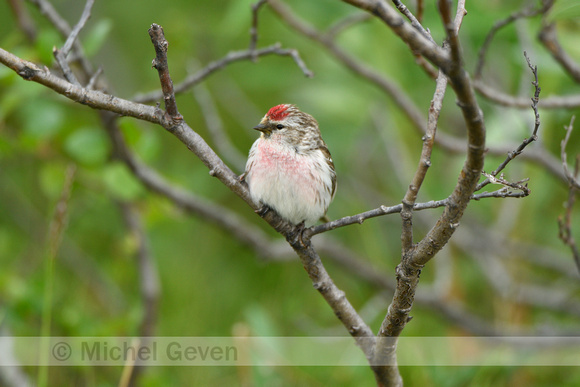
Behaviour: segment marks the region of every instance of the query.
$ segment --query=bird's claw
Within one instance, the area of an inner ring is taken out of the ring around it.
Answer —
[[[259,215],[259,216],[263,218],[271,209],[270,207],[266,205],[262,205],[262,207],[254,211]]]
[[[299,224],[295,226],[293,230],[289,232],[287,236],[287,240],[291,243],[299,243],[303,246],[307,246],[306,245],[303,240],[303,233],[305,229],[305,223],[304,221]]]

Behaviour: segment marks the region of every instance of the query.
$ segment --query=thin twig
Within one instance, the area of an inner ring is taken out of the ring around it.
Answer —
[[[202,85],[193,89],[193,94],[199,105],[203,113],[202,115],[214,144],[218,151],[226,161],[230,162],[239,171],[243,171],[246,161],[246,157],[233,145],[224,128],[218,113],[214,102],[207,88]]]
[[[89,81],[86,86],[86,88],[90,90],[94,90],[95,88],[96,82],[97,82],[99,77],[102,73],[103,72],[103,68],[101,67],[99,67],[91,77]]]
[[[428,30],[424,28],[418,18],[399,0],[392,0],[397,9],[410,21],[412,26],[429,39],[434,42],[433,38]],[[437,79],[438,73],[437,69],[432,66],[424,57],[420,55],[415,53],[414,55],[417,64],[433,79]]]
[[[413,27],[422,34],[428,39],[434,42],[434,41],[430,34],[422,25],[412,12],[399,0],[391,0],[395,6],[410,22]]]
[[[570,246],[575,263],[580,273],[580,252],[573,236],[572,237],[571,225],[572,211],[580,185],[578,178],[580,167],[580,155],[577,154],[574,173],[570,173],[567,160],[566,148],[570,138],[574,126],[575,116],[572,116],[569,125],[565,128],[567,133],[561,143],[561,159],[564,171],[569,183],[569,192],[565,215],[558,218],[559,230],[559,236],[565,245]]]
[[[23,6],[23,0],[9,0],[8,3],[11,8],[14,15],[18,23],[20,30],[22,30],[30,42],[35,42],[37,34],[37,29],[33,21],[28,12],[26,7]]]
[[[49,1],[45,0],[27,0],[36,5],[39,10],[52,24],[64,39],[68,39],[72,32],[71,28],[67,21],[59,15],[59,14]],[[76,57],[79,61],[84,73],[88,75],[87,80],[93,72],[91,63],[86,58],[83,53],[83,49],[76,38],[72,45],[73,51],[77,54]]]
[[[552,7],[555,0],[542,0],[542,4],[538,7],[533,4],[511,14],[506,18],[495,23],[487,35],[485,40],[478,54],[478,59],[474,74],[474,79],[478,80],[481,78],[487,52],[497,32],[504,27],[517,20],[523,18],[530,18],[540,14],[544,14]]]
[[[509,95],[491,86],[487,83],[480,80],[474,80],[474,86],[478,93],[490,101],[502,106],[523,109],[529,108],[529,98]],[[538,107],[544,109],[572,109],[580,107],[580,94],[574,94],[576,95],[558,96],[549,96],[543,99],[539,102]]]
[[[62,54],[66,57],[72,49],[73,45],[77,38],[79,33],[84,27],[91,15],[91,11],[95,0],[87,0],[82,14],[77,25],[73,29],[69,35],[62,49]]]
[[[331,40],[336,38],[342,32],[356,24],[368,21],[373,17],[369,13],[360,12],[348,16],[340,20],[332,25],[327,29],[325,34],[327,38]]]
[[[580,273],[580,251],[572,234],[571,221],[572,223],[572,211],[576,200],[576,196],[578,192],[578,188],[571,184],[569,189],[568,200],[566,204],[566,211],[564,217],[560,216],[558,217],[559,233],[559,237],[565,245],[570,247],[574,261],[579,273]],[[574,177],[577,179],[580,167],[580,154],[576,158]]]
[[[250,39],[249,50],[253,53],[255,53],[257,45],[258,37],[258,13],[260,9],[268,0],[259,0],[259,1],[251,5],[252,13],[252,21],[250,33]],[[252,59],[255,63],[257,60],[257,56],[253,54]]]
[[[434,95],[430,106],[428,118],[427,132],[423,139],[423,144],[421,156],[415,173],[404,197],[402,201],[403,207],[401,212],[402,224],[402,232],[401,236],[402,244],[402,254],[404,255],[409,253],[413,245],[412,211],[416,201],[418,193],[425,178],[429,167],[431,166],[431,155],[435,139],[438,121],[447,85],[447,78],[441,71],[436,84]]]
[[[68,36],[65,43],[61,49],[54,49],[53,53],[66,79],[71,83],[77,85],[81,85],[70,68],[67,59],[67,57],[77,39],[79,33],[83,29],[91,15],[91,10],[95,0],[87,0],[82,14],[78,22]]]
[[[580,65],[575,61],[564,51],[557,38],[555,22],[545,25],[539,33],[538,38],[540,41],[552,56],[573,79],[578,83],[580,83]]]
[[[312,77],[312,72],[306,66],[296,50],[286,49],[282,49],[280,44],[278,43],[259,49],[252,51],[252,50],[233,51],[229,53],[221,59],[210,63],[202,69],[188,76],[182,81],[178,83],[174,86],[175,95],[189,91],[193,87],[198,84],[217,71],[231,64],[243,61],[257,57],[272,55],[285,56],[289,56],[295,61],[306,77]],[[131,98],[133,101],[141,103],[148,103],[157,101],[163,98],[163,92],[159,90],[144,94],[138,94]]]
[[[160,283],[158,270],[152,256],[142,221],[137,211],[131,204],[125,203],[120,203],[122,213],[128,228],[137,242],[137,260],[136,265],[138,270],[140,286],[140,295],[144,310],[139,329],[140,342],[136,345],[137,349],[149,347],[148,336],[154,336],[158,312],[158,305],[160,297]],[[128,379],[128,386],[137,386],[140,377],[144,369],[142,365],[138,359]]]
[[[576,189],[580,189],[580,183],[577,178],[577,174],[570,173],[567,161],[567,157],[566,148],[570,138],[572,132],[574,127],[575,116],[572,116],[569,125],[565,127],[566,131],[566,134],[564,138],[561,142],[561,151],[560,153],[562,166],[569,185],[575,187]]]
[[[476,191],[481,189],[491,182],[490,176],[496,176],[516,157],[521,154],[526,147],[531,143],[537,140],[537,135],[541,122],[538,108],[539,98],[541,87],[539,86],[537,66],[532,64],[525,51],[524,52],[524,56],[531,71],[535,79],[531,82],[535,90],[534,95],[531,99],[532,103],[531,106],[534,113],[535,120],[534,121],[534,127],[531,136],[524,139],[522,143],[513,151],[508,153],[508,155],[504,161],[492,172],[488,176],[485,180],[478,184]]]
[[[51,331],[53,304],[54,263],[57,258],[57,254],[60,247],[67,224],[67,218],[69,211],[70,200],[76,173],[76,165],[70,164],[67,168],[63,187],[52,218],[49,225],[47,240],[47,253],[45,259],[45,279],[43,297],[40,336],[46,339],[41,341],[40,356],[41,361],[46,362],[49,352],[48,344],[48,339],[51,335]],[[48,378],[48,367],[41,367],[38,371],[37,381],[39,386],[46,386]]]

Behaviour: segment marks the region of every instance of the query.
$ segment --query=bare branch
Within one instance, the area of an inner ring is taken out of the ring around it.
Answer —
[[[439,6],[442,19],[445,26],[451,53],[451,61],[438,63],[441,69],[450,79],[458,99],[458,104],[462,111],[467,128],[468,138],[467,157],[456,186],[443,213],[437,223],[419,243],[404,254],[396,270],[397,276],[397,287],[387,314],[378,333],[378,337],[398,337],[411,318],[410,313],[413,303],[421,269],[448,241],[457,227],[465,209],[470,200],[476,186],[479,174],[483,167],[485,142],[485,127],[481,111],[478,105],[469,76],[462,66],[461,48],[454,23],[451,18],[450,4],[441,0]],[[375,349],[375,359],[391,359],[395,357],[396,345],[377,345]],[[393,368],[383,370],[388,378],[397,381],[398,370]],[[457,14],[465,15],[465,10],[458,6]]]
[[[252,13],[252,23],[250,33],[250,39],[249,50],[255,53],[258,39],[258,12],[261,7],[268,1],[266,0],[260,0],[255,3],[251,5]],[[257,60],[257,56],[256,56],[251,59],[255,62]]]
[[[424,35],[430,40],[434,42],[430,34],[430,32],[423,27],[420,22],[404,4],[399,0],[392,0],[397,9],[411,22],[411,25]],[[417,64],[434,80],[438,77],[438,71],[428,62],[420,55],[414,53],[416,60]]]
[[[577,188],[575,189],[580,189],[580,183],[577,178],[577,174],[570,173],[567,161],[567,157],[566,148],[570,138],[572,132],[574,127],[575,116],[572,116],[570,123],[566,128],[566,134],[564,138],[561,143],[561,161],[564,172],[570,186]]]
[[[139,330],[140,342],[136,343],[137,351],[141,348],[146,348],[150,345],[149,336],[154,336],[158,312],[158,306],[160,295],[160,285],[159,274],[148,244],[148,240],[140,217],[135,208],[129,204],[125,203],[120,203],[121,210],[126,224],[135,239],[137,243],[137,260],[136,265],[138,270],[140,286],[140,294],[144,310]],[[130,375],[127,379],[127,386],[137,386],[140,377],[144,370],[141,360],[137,358],[137,361],[130,370]]]
[[[402,253],[404,255],[409,253],[413,245],[412,213],[419,191],[427,173],[427,171],[431,164],[431,154],[434,143],[438,121],[447,85],[447,78],[441,71],[436,84],[435,92],[430,106],[428,119],[427,132],[423,139],[423,144],[422,151],[418,166],[414,176],[402,201],[403,208],[401,212],[402,224],[402,233],[401,237],[402,243]]]
[[[86,86],[86,88],[90,90],[94,90],[96,84],[99,77],[102,73],[103,71],[102,67],[99,67],[91,77],[89,81]]]
[[[573,79],[578,83],[580,83],[580,65],[573,60],[564,50],[557,39],[556,31],[556,27],[554,23],[546,24],[540,32],[538,38],[545,48],[549,51],[552,56]]]
[[[451,64],[449,56],[445,51],[430,40],[408,23],[405,22],[398,13],[387,4],[385,0],[342,0],[345,2],[374,14],[386,24],[409,46],[412,51],[425,57],[438,67],[445,68]]]
[[[568,200],[566,206],[566,212],[563,219],[561,215],[558,219],[559,229],[559,236],[565,245],[570,247],[575,263],[580,273],[580,251],[572,234],[571,226],[572,210],[575,203],[577,193],[580,188],[580,184],[578,178],[580,170],[580,155],[577,155],[575,165],[575,169],[573,175],[569,170],[567,160],[566,148],[568,143],[574,126],[575,116],[572,116],[570,123],[566,128],[566,134],[561,143],[561,159],[564,171],[569,183],[569,189]]]
[[[342,32],[355,24],[365,22],[371,19],[373,16],[365,12],[360,12],[348,16],[340,20],[326,30],[326,35],[328,39],[333,40]]]
[[[474,86],[478,93],[487,99],[502,106],[518,108],[520,109],[529,108],[529,99],[525,97],[518,97],[509,95],[492,87],[480,80],[474,80]],[[538,107],[545,109],[571,109],[580,107],[580,95],[569,95],[567,96],[551,96],[544,98],[539,102]]]
[[[438,252],[451,236],[469,201],[475,189],[479,174],[483,167],[485,147],[485,126],[480,108],[477,102],[470,79],[466,71],[460,65],[461,61],[458,57],[459,62],[447,67],[447,75],[451,80],[451,84],[458,98],[458,105],[462,111],[467,128],[468,136],[467,157],[458,182],[442,215],[436,225],[418,245],[409,263],[413,266],[422,266]],[[448,29],[451,51],[461,52],[461,47],[453,48],[454,43],[459,45],[459,40],[452,36],[458,34],[456,29]],[[457,12],[465,15],[465,9],[458,8]]]
[[[337,317],[345,327],[351,336],[354,337],[358,345],[366,356],[370,363],[372,359],[373,349],[375,341],[372,331],[357,313],[348,300],[342,290],[338,289],[327,272],[318,255],[309,240],[304,241],[304,237],[291,240],[289,238],[289,243],[299,256],[303,266],[307,272],[312,282],[314,287],[323,297],[335,313]]]
[[[280,44],[275,44],[270,46],[253,51],[251,50],[234,51],[227,54],[224,58],[210,63],[202,69],[188,77],[174,86],[174,92],[178,94],[186,92],[204,80],[215,72],[233,63],[252,59],[256,57],[269,56],[267,55],[290,56],[307,77],[311,77],[312,73],[306,66],[296,50],[288,49],[282,49]],[[155,91],[145,94],[138,94],[131,98],[134,102],[147,103],[154,102],[163,98],[163,91]]]
[[[494,171],[487,175],[487,178],[476,186],[476,191],[481,189],[491,182],[491,178],[496,176],[506,167],[509,162],[522,153],[525,148],[531,143],[537,140],[537,135],[540,125],[540,117],[538,109],[539,96],[542,88],[539,86],[537,70],[537,66],[531,64],[531,63],[525,51],[524,53],[527,63],[534,77],[534,81],[532,81],[532,85],[534,86],[535,90],[531,106],[533,110],[535,119],[533,131],[531,136],[523,140],[523,141],[514,152],[509,152],[507,157]],[[522,191],[529,193],[527,187]],[[517,187],[512,188],[523,189],[518,187]],[[504,183],[500,183],[505,185]]]
[[[246,156],[244,155],[233,145],[224,129],[223,124],[210,94],[206,87],[200,85],[193,89],[193,94],[199,105],[203,113],[202,115],[208,130],[217,149],[221,154],[224,159],[234,165],[238,171],[243,171],[246,161]]]
[[[156,57],[153,62],[152,67],[158,71],[162,89],[166,112],[170,116],[166,117],[176,123],[184,119],[178,111],[176,103],[173,85],[168,69],[167,56],[168,43],[164,36],[163,28],[155,23],[150,26],[149,33],[150,37],[155,49]]]
[[[91,15],[91,11],[95,0],[87,0],[86,4],[80,19],[76,26],[73,29],[69,35],[61,51],[64,57],[68,55],[72,48],[80,32],[84,27]]]
[[[8,3],[11,8],[14,15],[18,23],[20,30],[22,30],[30,42],[34,42],[36,38],[37,34],[36,27],[30,15],[27,11],[26,7],[23,6],[23,0],[9,0]]]
[[[430,34],[422,25],[409,9],[399,0],[392,0],[393,3],[400,12],[411,22],[411,26],[422,34],[428,39],[434,42]]]
[[[64,39],[68,40],[73,31],[67,21],[63,19],[49,1],[45,0],[27,0],[36,5],[39,10],[53,25]],[[83,53],[83,50],[77,39],[73,39],[72,44],[72,49],[77,55],[76,57],[80,63],[84,73],[89,75],[93,73],[91,63],[86,58]]]
[[[67,216],[69,207],[69,203],[76,174],[76,167],[74,164],[70,164],[67,168],[65,176],[65,180],[61,194],[57,203],[55,211],[50,223],[48,235],[48,241],[49,245],[48,250],[48,255],[50,259],[55,259],[63,237],[63,233],[66,227]]]
[[[513,13],[506,18],[495,23],[489,32],[478,54],[478,60],[474,74],[474,79],[478,80],[481,78],[486,55],[492,41],[499,30],[519,19],[533,17],[547,12],[552,7],[555,0],[542,0],[542,4],[537,8],[534,4]]]
[[[498,179],[495,177],[493,177],[494,181],[505,186],[505,187],[495,191],[487,192],[488,191],[472,195],[472,200],[479,200],[487,198],[522,198],[527,196],[530,194],[530,190],[527,187],[517,183],[510,183],[503,179]],[[519,191],[513,191],[508,188],[514,188]]]
[[[304,235],[309,238],[315,235],[319,234],[339,228],[355,224],[361,224],[368,219],[381,216],[393,214],[402,212],[403,204],[399,204],[392,206],[383,206],[364,212],[354,215],[348,216],[322,224],[313,226],[304,230]],[[525,189],[518,187],[516,187],[524,192],[512,192],[503,188],[499,190],[491,192],[485,192],[471,195],[470,200],[479,200],[489,198],[519,198],[528,196],[529,192],[525,194]],[[447,198],[440,200],[434,200],[426,202],[414,204],[412,211],[420,211],[428,209],[433,209],[447,206],[451,203],[451,199]],[[515,184],[506,181],[506,185],[511,187],[510,184]]]
[[[412,212],[418,193],[425,178],[427,171],[431,164],[431,154],[434,143],[438,121],[444,98],[448,80],[444,73],[440,71],[437,79],[435,91],[429,111],[428,121],[426,134],[422,137],[423,143],[423,147],[418,167],[410,185],[402,201],[403,207],[401,212],[402,224],[402,255],[405,256],[411,253],[413,245]],[[458,5],[458,10],[455,21],[451,21],[449,8],[441,12],[446,14],[444,24],[453,31],[448,33],[456,36],[466,12],[464,10],[464,5],[461,1]],[[452,58],[460,53],[454,53],[452,48]],[[453,42],[452,46],[457,44],[457,42]]]
[[[566,204],[566,212],[563,218],[561,215],[558,219],[559,231],[559,237],[565,245],[569,246],[575,263],[579,273],[580,273],[580,251],[572,234],[571,224],[572,218],[572,210],[575,203],[578,188],[570,183],[570,187],[568,196],[568,200]],[[578,155],[576,159],[574,177],[577,179],[580,167],[580,155]]]
[[[63,72],[66,79],[71,83],[80,86],[80,84],[76,77],[70,68],[66,58],[71,50],[73,45],[76,41],[78,35],[88,20],[91,14],[91,10],[95,0],[87,0],[86,4],[80,19],[69,35],[62,49],[53,48],[53,54]]]

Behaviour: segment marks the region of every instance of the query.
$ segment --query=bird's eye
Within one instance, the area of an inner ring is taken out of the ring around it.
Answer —
[[[284,127],[285,126],[281,124],[277,124],[276,127],[278,129],[283,129]]]

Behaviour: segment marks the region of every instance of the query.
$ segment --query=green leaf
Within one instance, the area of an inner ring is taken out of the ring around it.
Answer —
[[[144,190],[142,186],[123,163],[115,163],[109,165],[104,169],[103,176],[103,180],[107,188],[111,193],[111,194],[119,199],[129,201],[135,199],[143,194]]]
[[[29,138],[36,140],[42,140],[51,138],[61,131],[64,124],[65,113],[64,106],[48,99],[43,99],[37,98],[25,104],[20,112],[21,118],[23,121],[23,133]],[[27,96],[27,93],[22,93],[21,98]]]
[[[91,28],[89,33],[83,40],[83,47],[87,56],[92,56],[96,54],[101,48],[105,42],[110,33],[112,29],[112,21],[109,19],[101,19]]]
[[[107,159],[110,149],[110,144],[102,130],[92,127],[86,127],[75,131],[65,140],[64,147],[68,155],[81,164],[92,165],[102,164]]]

